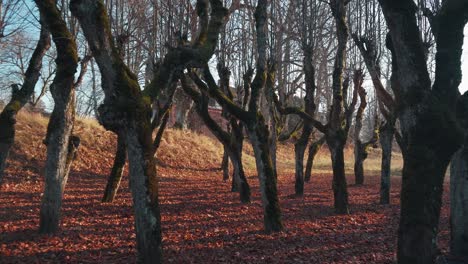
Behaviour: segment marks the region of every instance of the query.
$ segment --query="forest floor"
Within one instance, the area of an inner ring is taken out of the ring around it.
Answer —
[[[351,213],[347,215],[336,215],[333,210],[333,197],[331,189],[331,174],[328,152],[324,147],[316,160],[311,182],[306,184],[304,197],[294,197],[293,150],[290,144],[281,145],[278,156],[279,181],[278,186],[285,231],[274,234],[264,234],[262,209],[254,162],[250,148],[246,147],[245,160],[249,182],[252,188],[252,203],[247,205],[240,204],[237,193],[230,193],[230,182],[222,182],[222,173],[219,168],[222,153],[220,145],[212,138],[188,132],[168,130],[158,153],[160,183],[160,198],[163,233],[164,258],[166,263],[393,263],[395,258],[396,238],[399,213],[399,193],[401,182],[401,155],[395,152],[393,166],[391,205],[379,205],[379,150],[372,150],[366,165],[366,183],[362,186],[355,186],[352,171],[352,150],[347,150],[347,169]],[[56,236],[38,235],[40,199],[43,186],[43,172],[45,156],[45,148],[42,143],[48,120],[37,115],[23,113],[19,117],[17,139],[6,172],[5,184],[0,192],[0,263],[133,263],[135,259],[135,237],[130,193],[125,175],[115,203],[100,203],[115,150],[115,137],[98,126],[92,120],[79,120],[75,130],[82,139],[78,158],[74,163],[64,196],[62,211],[62,229]],[[440,224],[439,245],[443,252],[447,251],[449,238],[448,207],[448,186],[446,186]]]

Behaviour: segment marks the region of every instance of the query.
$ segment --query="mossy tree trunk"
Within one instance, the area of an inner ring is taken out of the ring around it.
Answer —
[[[466,93],[459,99],[457,107],[457,116],[461,125],[465,132],[465,136],[464,143],[460,149],[456,152],[451,161],[450,174],[450,206],[451,211],[450,222],[451,232],[450,251],[452,255],[463,259],[468,260],[468,92],[464,92]]]
[[[380,144],[382,149],[381,170],[380,198],[380,204],[390,204],[391,175],[391,165],[392,151],[393,139],[395,131],[394,123],[388,121],[383,124],[380,129]]]
[[[283,228],[280,208],[277,191],[277,182],[269,148],[269,137],[268,128],[265,123],[265,121],[261,115],[257,116],[260,119],[258,123],[247,124],[247,129],[250,141],[251,141],[254,152],[260,185],[260,189],[264,211],[264,227],[267,232],[272,232],[281,231]]]
[[[452,159],[450,171],[450,201],[451,199],[450,207],[451,211],[450,222],[451,232],[450,251],[452,255],[463,258],[468,259],[468,136],[467,136],[464,144],[461,149],[456,152]]]
[[[315,101],[315,93],[316,89],[315,78],[315,69],[313,65],[313,50],[312,45],[306,45],[303,47],[304,55],[303,63],[305,68],[303,69],[305,76],[306,93],[304,98],[304,102],[305,112],[310,116],[314,116],[316,108]],[[301,136],[295,144],[294,146],[295,152],[295,195],[302,196],[304,192],[304,158],[306,149],[309,142],[309,138],[312,133],[313,128],[310,124],[306,123],[303,128]]]
[[[327,144],[329,148],[331,155],[333,173],[332,188],[334,196],[334,204],[335,212],[339,214],[349,214],[349,207],[347,185],[344,163],[344,147],[346,142],[346,138],[335,136],[332,134],[327,134]]]
[[[36,3],[40,13],[48,27],[52,35],[57,51],[56,68],[57,66],[56,74],[50,89],[54,102],[54,107],[48,125],[46,137],[44,141],[47,147],[47,155],[45,169],[45,185],[41,203],[40,216],[40,223],[39,232],[48,234],[57,232],[59,228],[60,214],[63,193],[67,181],[71,163],[74,157],[76,149],[79,144],[79,138],[72,136],[73,127],[75,116],[75,104],[74,75],[77,69],[78,63],[77,48],[73,37],[69,31],[54,0],[42,1],[37,0]]]
[[[0,115],[0,188],[2,185],[4,172],[6,165],[6,161],[11,148],[14,142],[15,136],[16,115],[20,110],[30,99],[34,93],[34,89],[40,75],[40,71],[42,67],[42,60],[45,54],[51,45],[50,34],[45,23],[44,18],[41,18],[41,27],[40,36],[35,49],[32,55],[27,69],[25,73],[23,85],[22,85],[21,89],[17,89],[17,85],[12,85],[12,95],[10,101],[3,110]]]
[[[209,115],[208,108],[209,97],[205,94],[197,91],[196,86],[200,87],[200,90],[205,91],[209,90],[205,85],[197,76],[193,75],[195,82],[189,76],[182,76],[181,83],[182,81],[182,87],[187,94],[192,98],[195,103],[195,109],[206,125],[210,130],[223,145],[226,152],[233,165],[233,189],[238,190],[240,195],[240,199],[242,203],[250,203],[250,187],[244,172],[242,161],[242,146],[234,139],[239,137],[239,132],[242,136],[242,129],[236,128],[238,122],[230,120],[237,123],[233,126],[231,133],[223,130]]]
[[[391,163],[393,139],[395,132],[396,112],[394,99],[384,87],[381,80],[379,56],[378,55],[375,39],[371,39],[353,34],[352,37],[363,58],[373,83],[377,98],[380,111],[385,119],[385,121],[380,128],[380,144],[382,149],[381,170],[380,203],[383,204],[390,204],[391,170]],[[399,85],[396,79],[397,74],[396,72],[397,68],[392,69],[391,85],[392,89],[397,90]]]
[[[159,207],[158,194],[159,190],[155,164],[155,146],[152,138],[151,103],[156,100],[162,91],[166,91],[184,68],[190,65],[204,65],[211,57],[216,47],[220,30],[226,19],[228,13],[220,0],[198,0],[196,5],[201,27],[198,36],[193,45],[173,48],[165,57],[153,79],[142,92],[139,86],[137,76],[131,72],[119,55],[118,49],[114,43],[105,6],[101,1],[93,0],[71,0],[70,7],[73,15],[79,20],[85,36],[101,72],[102,84],[105,95],[104,103],[99,107],[99,121],[107,129],[124,135],[129,162],[130,186],[132,192],[135,221],[138,261],[142,263],[162,263],[162,252],[161,221]]]
[[[294,145],[295,157],[295,196],[302,196],[304,192],[304,160],[305,150],[306,150],[310,135],[312,132],[312,128],[307,123],[303,128],[301,136],[298,140]]]
[[[223,146],[223,156],[221,164],[221,169],[223,173],[223,181],[227,181],[229,178],[229,157],[227,153],[226,147]],[[235,190],[232,191],[235,192]],[[234,183],[234,178],[233,181]],[[234,184],[233,185],[234,187]]]
[[[379,0],[389,28],[388,46],[392,52],[392,63],[397,70],[398,87],[395,92],[402,137],[403,153],[404,162],[402,180],[400,221],[398,233],[398,244],[397,259],[400,264],[433,263],[438,253],[436,242],[442,199],[444,177],[451,158],[463,141],[463,134],[456,119],[456,107],[459,96],[458,87],[461,81],[461,58],[465,26],[468,21],[468,2],[456,0],[444,1],[433,22],[433,27],[437,44],[435,80],[432,86],[427,66],[424,45],[421,40],[415,14],[417,10],[415,3],[409,0],[404,1]]]
[[[251,85],[250,99],[248,103],[248,112],[237,105],[231,100],[218,88],[209,70],[208,64],[204,68],[204,77],[207,84],[207,92],[214,98],[233,115],[245,124],[250,141],[253,147],[256,161],[258,175],[260,183],[260,188],[264,213],[264,227],[267,232],[272,232],[281,231],[283,227],[277,191],[275,170],[273,166],[272,158],[270,150],[270,135],[266,121],[259,111],[259,99],[266,85],[268,70],[266,54],[267,48],[267,11],[268,1],[264,0],[259,0],[256,9],[255,13],[257,45],[257,51],[258,55],[256,69],[256,74]]]
[[[305,182],[310,182],[312,171],[314,160],[316,156],[325,142],[325,138],[323,135],[320,139],[310,144],[308,152],[308,156],[306,164],[305,174],[304,176]]]
[[[343,152],[347,137],[351,121],[351,117],[357,100],[357,87],[354,87],[353,98],[350,106],[345,107],[344,101],[349,83],[348,79],[343,80],[343,70],[345,65],[346,51],[346,47],[349,34],[346,19],[346,7],[347,1],[343,0],[332,0],[330,3],[331,10],[336,24],[336,32],[338,40],[338,46],[334,64],[334,68],[332,78],[333,101],[330,114],[330,119],[328,124],[328,128],[326,132],[326,141],[331,153],[333,172],[333,180],[332,184],[334,195],[334,203],[335,211],[339,214],[345,214],[349,213],[348,202],[348,196],[344,165],[344,156]]]
[[[114,160],[113,166],[107,182],[103,197],[101,202],[113,202],[115,198],[118,191],[123,174],[123,172],[127,157],[126,144],[123,135],[119,134],[117,137],[117,150],[115,155]]]

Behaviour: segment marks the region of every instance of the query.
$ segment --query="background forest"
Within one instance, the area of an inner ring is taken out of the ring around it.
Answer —
[[[468,156],[467,141],[468,93],[462,83],[464,31],[468,18],[468,1],[462,0],[144,0],[38,0],[34,1],[4,0],[0,2],[0,199],[0,261],[5,263],[28,262],[158,262],[301,263],[439,263],[468,261],[468,182]]]

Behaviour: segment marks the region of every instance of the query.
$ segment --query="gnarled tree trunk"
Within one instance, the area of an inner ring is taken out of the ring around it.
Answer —
[[[118,191],[123,174],[123,172],[127,157],[126,144],[123,135],[118,134],[117,139],[117,150],[115,155],[114,160],[113,166],[107,182],[103,197],[101,202],[113,202]]]
[[[309,146],[308,155],[304,178],[305,176],[305,182],[310,182],[312,171],[314,160],[317,154],[318,153],[325,142],[325,138],[323,135],[320,139],[314,142]]]
[[[450,206],[451,212],[450,221],[451,233],[450,250],[452,255],[464,258],[468,260],[468,138],[467,136],[463,147],[453,156],[450,171],[450,199],[451,201]]]
[[[0,115],[0,188],[2,185],[4,172],[9,152],[14,142],[15,134],[16,115],[19,111],[28,101],[34,93],[34,89],[40,75],[40,71],[42,67],[42,60],[45,54],[50,47],[50,35],[43,17],[41,19],[41,25],[40,38],[32,55],[24,77],[24,82],[21,89],[17,89],[16,85],[12,85],[12,96],[10,101],[3,110]]]
[[[304,156],[305,152],[312,129],[309,124],[305,124],[301,136],[298,140],[294,145],[295,157],[295,195],[302,196],[304,192]]]
[[[54,233],[58,231],[60,218],[60,211],[64,189],[67,181],[70,168],[76,149],[79,144],[79,138],[71,136],[73,129],[75,114],[75,104],[74,75],[77,69],[78,64],[77,49],[76,44],[57,8],[55,1],[52,0],[42,1],[37,0],[36,3],[42,16],[52,35],[57,49],[57,57],[56,61],[57,67],[56,75],[53,82],[50,87],[50,91],[54,100],[54,108],[48,125],[46,137],[44,141],[47,147],[47,156],[45,168],[45,182],[44,193],[42,197],[40,213],[40,224],[39,231],[42,233]]]
[[[382,149],[381,170],[380,198],[380,204],[390,204],[391,175],[391,166],[392,150],[393,140],[395,129],[394,124],[391,120],[386,122],[381,126],[380,131],[380,144]]]
[[[247,129],[254,152],[258,175],[260,183],[260,188],[264,213],[264,227],[267,232],[277,231],[281,231],[283,228],[280,208],[277,191],[277,184],[269,147],[269,136],[268,129],[262,116],[259,116],[260,120],[255,124],[247,124]]]
[[[398,81],[398,86],[395,92],[402,135],[403,155],[404,163],[402,181],[400,221],[398,233],[398,245],[397,258],[399,263],[417,264],[432,263],[438,253],[436,242],[442,199],[444,177],[451,158],[463,142],[463,134],[457,123],[456,116],[456,107],[459,96],[458,87],[461,81],[461,59],[464,27],[468,20],[468,1],[444,0],[434,22],[433,27],[437,44],[435,81],[432,86],[427,66],[424,45],[421,40],[416,18],[417,7],[413,1],[379,0],[389,28],[388,46],[392,52],[392,67]]]

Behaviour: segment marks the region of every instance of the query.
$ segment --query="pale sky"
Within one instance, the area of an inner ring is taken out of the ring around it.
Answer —
[[[462,82],[459,87],[459,88],[462,93],[468,90],[468,26],[466,26],[464,31],[465,35],[463,51],[462,58],[462,72],[463,76],[462,78]]]

